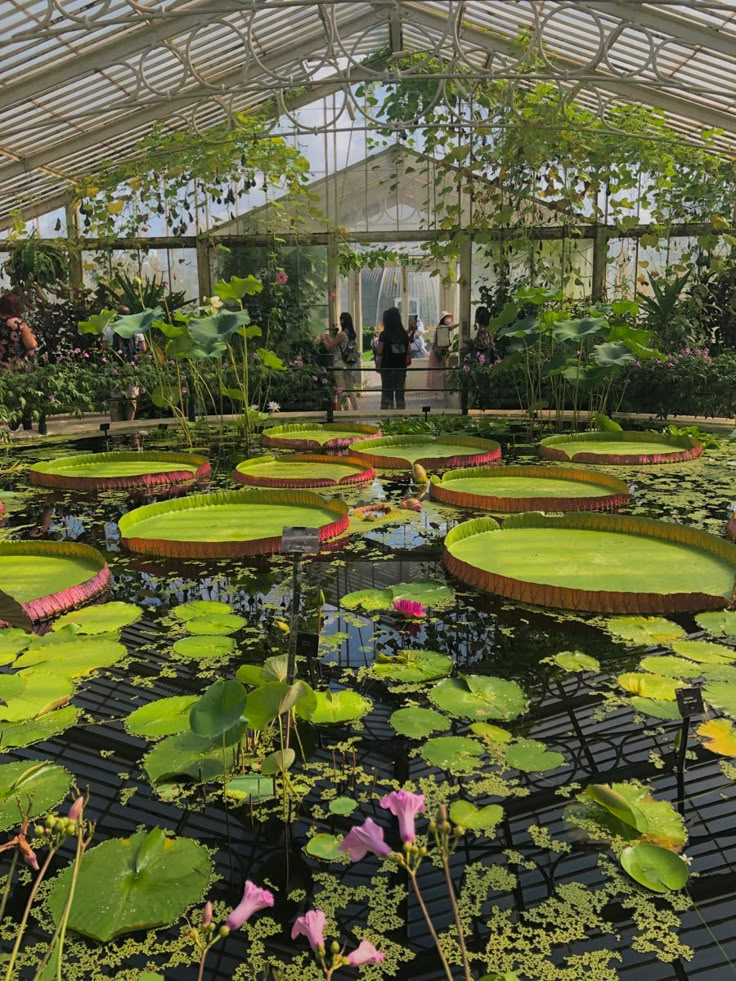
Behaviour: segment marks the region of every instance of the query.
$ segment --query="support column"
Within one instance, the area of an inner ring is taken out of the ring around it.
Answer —
[[[460,330],[460,351],[469,345],[472,319],[472,237],[469,232],[462,242],[460,251],[459,264],[459,321],[461,325]]]
[[[607,291],[608,238],[608,228],[603,225],[596,225],[593,243],[592,276],[591,294],[594,301],[600,301],[604,299]]]
[[[65,215],[67,234],[67,238],[70,244],[69,253],[70,281],[74,292],[81,292],[84,286],[83,275],[83,264],[81,250],[82,245],[79,231],[76,201],[70,201],[65,206]]]
[[[198,239],[196,246],[196,255],[199,297],[200,301],[212,295],[212,276],[210,263],[209,246],[208,242],[203,239]]]
[[[327,249],[327,282],[328,304],[328,327],[338,323],[339,315],[338,305],[339,299],[338,292],[339,254],[336,236],[330,232],[328,236]]]

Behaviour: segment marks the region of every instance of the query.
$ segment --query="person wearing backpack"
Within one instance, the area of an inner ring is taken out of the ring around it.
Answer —
[[[333,352],[334,358],[334,373],[336,388],[346,399],[353,410],[357,410],[358,406],[355,392],[360,376],[359,370],[360,356],[357,346],[356,332],[351,314],[343,311],[340,316],[340,329],[334,337],[327,334],[322,337],[322,343],[327,350]]]
[[[402,323],[400,311],[395,306],[383,312],[383,330],[379,337],[376,355],[376,367],[381,377],[382,386],[381,409],[405,409],[405,389],[407,368],[411,365],[411,355],[409,335]]]

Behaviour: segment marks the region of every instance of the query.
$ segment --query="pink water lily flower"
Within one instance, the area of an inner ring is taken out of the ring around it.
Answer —
[[[425,609],[424,605],[418,602],[406,599],[401,599],[393,602],[394,610],[403,615],[419,619],[425,616]]]
[[[339,845],[338,850],[349,854],[351,861],[356,862],[362,860],[369,852],[382,859],[387,857],[392,851],[385,841],[383,829],[368,816],[362,826],[354,826]]]
[[[382,962],[385,958],[385,953],[378,951],[368,940],[363,940],[357,948],[347,956],[347,960],[350,966],[356,967],[375,964]]]
[[[424,812],[425,808],[425,800],[424,795],[413,793],[403,790],[391,792],[379,801],[380,806],[388,810],[398,818],[401,839],[405,842],[413,842],[415,838],[415,817],[417,813]]]
[[[242,900],[231,912],[226,922],[226,926],[231,930],[237,930],[256,912],[266,907],[271,907],[275,904],[273,894],[268,890],[260,888],[247,879]]]
[[[291,939],[295,940],[298,936],[302,935],[306,937],[313,951],[324,949],[324,931],[326,924],[326,915],[320,910],[310,910],[295,921],[291,934]]]

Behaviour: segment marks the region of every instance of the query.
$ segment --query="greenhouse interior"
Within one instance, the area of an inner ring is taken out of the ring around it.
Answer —
[[[0,981],[444,981],[725,981],[736,976],[736,334],[736,0],[0,0]]]

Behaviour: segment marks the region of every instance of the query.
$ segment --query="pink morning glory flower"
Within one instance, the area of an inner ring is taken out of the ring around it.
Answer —
[[[369,852],[382,859],[387,857],[391,850],[384,839],[383,829],[368,816],[362,826],[354,826],[339,845],[338,850],[349,854],[351,861],[356,862],[362,860]]]
[[[370,965],[379,963],[385,959],[385,954],[379,951],[367,940],[363,940],[357,948],[347,956],[347,960],[350,966],[357,967],[365,965]]]
[[[226,926],[231,930],[237,930],[256,912],[266,907],[272,907],[274,903],[274,898],[271,892],[257,886],[247,879],[242,900],[231,912],[226,922]]]
[[[411,793],[402,789],[388,794],[379,801],[380,806],[390,811],[399,821],[400,836],[404,842],[413,842],[415,838],[415,814],[425,811],[425,800],[424,795]]]
[[[323,935],[326,924],[326,915],[320,910],[310,910],[295,921],[291,934],[291,939],[295,940],[298,936],[302,935],[306,937],[313,951],[323,949],[325,945]]]

